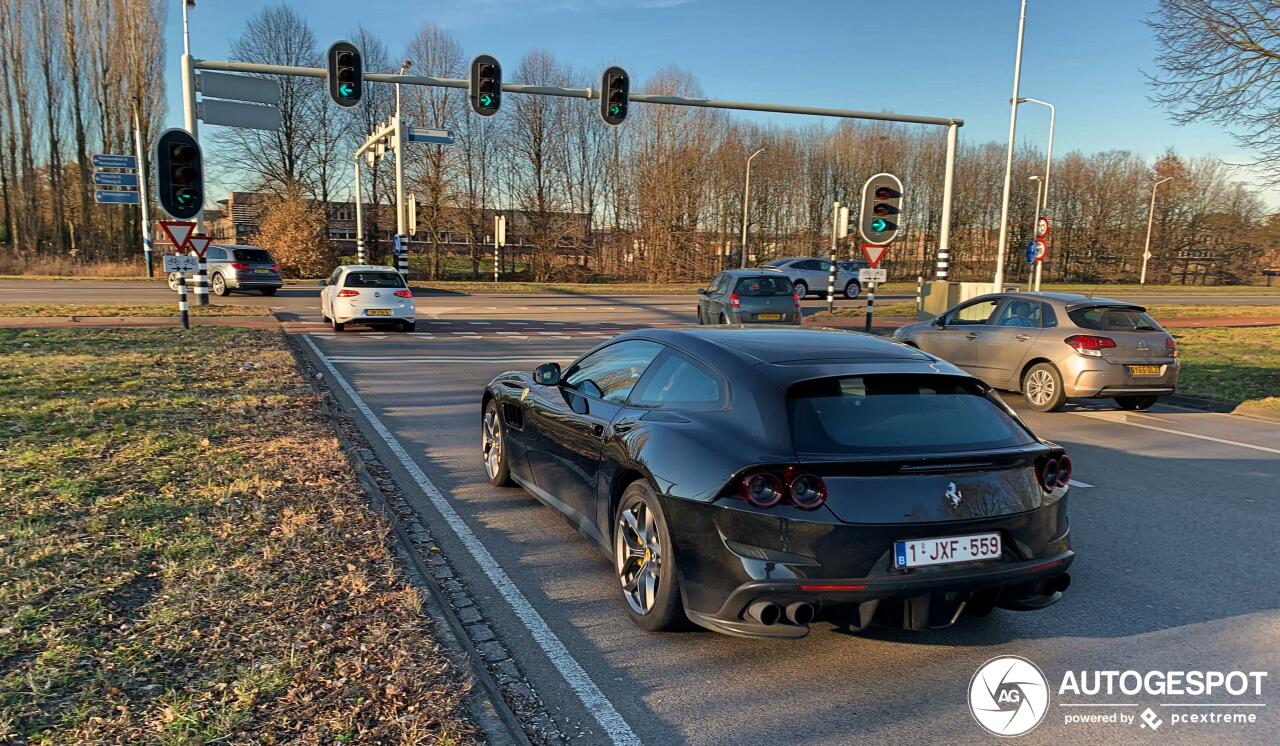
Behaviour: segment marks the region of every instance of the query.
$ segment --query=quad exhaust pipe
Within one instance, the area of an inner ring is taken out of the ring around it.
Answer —
[[[794,602],[786,606],[785,610],[776,603],[760,600],[749,605],[746,611],[746,617],[760,624],[769,626],[780,623],[784,620],[792,624],[802,626],[806,625],[813,621],[817,610],[811,603],[803,601]]]

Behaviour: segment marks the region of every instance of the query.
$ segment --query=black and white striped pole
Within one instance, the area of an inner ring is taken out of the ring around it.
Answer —
[[[179,274],[179,308],[182,328],[185,330],[190,330],[186,274],[185,272]]]
[[[876,283],[873,279],[868,285],[866,306],[865,325],[864,330],[869,333],[872,328],[872,322],[874,310],[875,294]]]
[[[830,262],[827,293],[827,312],[834,312],[834,290],[836,278],[838,257],[837,248],[837,240],[841,237],[842,225],[844,226],[844,232],[847,236],[848,214],[848,208],[843,206],[837,200],[833,204],[833,219],[829,258]]]

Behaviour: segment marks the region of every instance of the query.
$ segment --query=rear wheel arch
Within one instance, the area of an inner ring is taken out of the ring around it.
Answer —
[[[1056,363],[1048,358],[1042,357],[1036,357],[1029,360],[1023,365],[1019,371],[1016,380],[1012,382],[1017,385],[1019,391],[1021,391],[1023,382],[1028,372],[1035,366],[1042,363],[1052,365],[1057,368]]]

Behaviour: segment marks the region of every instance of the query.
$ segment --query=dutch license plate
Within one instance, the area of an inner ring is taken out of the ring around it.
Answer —
[[[777,313],[763,313],[761,314],[757,314],[757,320],[764,321],[775,321],[783,319],[783,314]]]
[[[392,312],[390,309],[366,309],[366,315],[371,316],[390,316]]]
[[[908,568],[969,562],[980,560],[997,559],[1002,556],[1001,538],[997,532],[987,534],[895,541],[895,568]]]
[[[255,273],[258,274],[266,274],[270,271],[266,269],[255,269]]]
[[[1128,367],[1130,375],[1139,376],[1158,376],[1161,372],[1161,366],[1153,365],[1132,365]]]

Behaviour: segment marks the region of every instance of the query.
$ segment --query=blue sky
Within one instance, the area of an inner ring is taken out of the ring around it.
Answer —
[[[289,0],[310,22],[321,45],[346,36],[361,21],[384,39],[395,58],[419,24],[432,21],[453,33],[468,55],[494,53],[510,71],[527,50],[543,47],[573,65],[593,69],[621,63],[631,73],[635,91],[651,73],[673,64],[695,73],[709,97],[832,106],[964,118],[963,140],[1003,142],[1006,138],[1018,15],[1018,0],[738,0]],[[1154,0],[1030,0],[1028,8],[1021,95],[1053,101],[1058,110],[1055,151],[1126,149],[1151,158],[1171,147],[1184,155],[1214,155],[1233,162],[1248,160],[1226,133],[1211,125],[1174,126],[1150,101],[1144,72],[1154,72],[1155,44],[1143,21],[1155,6]],[[200,0],[191,14],[194,56],[222,60],[247,19],[267,3],[256,0]],[[177,59],[181,51],[180,0],[171,0],[168,26],[170,122],[182,119]],[[1047,129],[1047,110],[1025,106],[1019,117],[1019,138],[1043,144]],[[1280,193],[1265,194],[1269,205],[1280,206]]]

